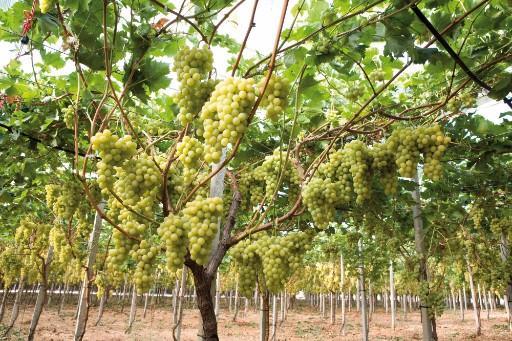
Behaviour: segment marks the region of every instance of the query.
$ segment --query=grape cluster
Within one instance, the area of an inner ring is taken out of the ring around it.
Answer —
[[[145,156],[126,161],[121,167],[116,168],[117,181],[115,181],[113,188],[114,192],[122,199],[124,204],[130,207],[134,210],[148,217],[153,216],[157,195],[161,192],[160,187],[161,178],[158,168],[149,157]],[[133,214],[123,207],[121,215],[126,215]],[[125,220],[120,217],[119,220]]]
[[[394,130],[386,144],[390,151],[397,154],[396,162],[400,175],[405,177],[412,178],[416,175],[418,163],[422,154],[424,158],[424,172],[426,177],[437,181],[441,177],[442,168],[440,161],[450,141],[450,137],[444,136],[439,125],[435,125],[431,127],[421,127],[416,129],[410,128],[401,128]]]
[[[140,244],[131,253],[132,258],[137,262],[136,268],[134,274],[134,280],[137,292],[142,293],[148,292],[151,286],[152,278],[152,274],[153,264],[156,258],[158,252],[158,248],[155,246],[151,246],[147,240],[141,240]]]
[[[64,123],[68,129],[74,129],[74,118],[75,110],[73,106],[71,105],[68,106],[62,109]]]
[[[183,165],[183,181],[187,184],[191,184],[196,177],[197,179],[197,172],[201,164],[203,157],[204,153],[204,149],[202,143],[198,140],[192,137],[185,136],[181,142],[177,145],[177,154],[179,159]]]
[[[217,232],[218,228],[219,220],[222,216],[223,210],[223,198],[215,197],[213,198],[198,198],[195,200],[187,203],[183,211],[184,228],[188,231],[188,237],[189,241],[191,258],[201,265],[206,264],[211,250],[211,244]]]
[[[181,217],[171,214],[165,218],[158,228],[158,234],[162,239],[165,245],[167,262],[167,268],[170,273],[174,273],[183,266],[188,244],[188,240],[187,231],[184,227],[184,223]]]
[[[255,206],[262,202],[265,196],[265,182],[258,177],[257,179],[253,171],[242,172],[239,178],[239,188],[242,195],[242,199],[245,207],[248,208]]]
[[[339,150],[330,154],[329,161],[319,166],[317,175],[315,175],[307,185],[303,187],[303,193],[304,202],[309,211],[312,215],[313,220],[318,227],[323,228],[327,227],[329,223],[334,220],[336,208],[340,208],[351,200],[351,195],[353,186],[351,176],[351,164],[349,158],[344,150]]]
[[[41,0],[40,3],[40,9],[42,14],[49,12],[53,7],[55,3],[55,0]]]
[[[361,204],[370,197],[371,191],[371,177],[370,166],[372,162],[371,156],[366,146],[362,141],[354,140],[345,146],[346,156],[350,163],[350,172],[352,176],[354,193],[356,193],[356,203]]]
[[[476,228],[481,228],[485,213],[484,209],[478,205],[474,203],[469,206],[469,215],[471,218]]]
[[[373,159],[372,167],[379,175],[379,179],[383,186],[385,194],[392,195],[396,193],[398,185],[397,171],[397,167],[395,161],[394,154],[387,148],[385,144],[379,143],[373,145],[371,151]]]
[[[127,135],[121,138],[115,135],[114,136],[110,130],[105,130],[102,132],[98,132],[91,140],[93,150],[98,152],[100,157],[102,160],[97,164],[98,172],[98,183],[104,194],[108,194],[108,190],[112,187],[114,180],[114,167],[120,165],[135,155],[137,147],[135,142],[133,142],[131,136]]]
[[[385,72],[382,70],[378,69],[370,73],[369,77],[373,80],[378,82],[380,81],[384,81],[385,79]]]
[[[319,166],[316,174],[302,190],[305,205],[311,214],[316,225],[320,227],[326,227],[334,218],[336,209],[350,202],[352,190],[356,195],[356,204],[360,205],[372,196],[372,176],[377,173],[387,195],[397,191],[397,171],[403,177],[415,177],[417,166],[423,155],[425,176],[434,180],[439,180],[442,170],[440,161],[450,142],[450,138],[444,135],[439,125],[429,127],[411,128],[397,128],[384,143],[376,144],[370,149],[360,141],[352,141],[342,149],[330,154],[329,161]]]
[[[299,268],[302,263],[302,255],[309,247],[311,240],[311,234],[304,232],[294,232],[283,236],[269,236],[263,233],[256,234],[252,240],[248,239],[240,243],[233,248],[232,253],[238,268],[241,292],[245,295],[250,295],[254,287],[257,277],[261,271],[262,275],[260,279],[270,291],[276,293],[281,291],[291,275]]]
[[[302,194],[304,203],[308,209],[317,227],[326,228],[330,222],[334,220],[336,208],[339,203],[339,184],[331,182],[330,178],[323,179],[319,177],[314,177],[304,188]]]
[[[289,277],[298,269],[301,264],[301,256],[308,248],[311,240],[308,234],[304,232],[299,232],[295,233],[291,233],[283,237],[271,237],[267,239],[263,239],[259,241],[260,254],[263,266],[263,271],[267,288],[272,292],[277,293],[282,291]]]
[[[65,266],[67,266],[73,257],[73,251],[69,243],[66,239],[66,235],[61,226],[57,225],[50,230],[49,235],[49,240],[54,249],[55,258],[59,261],[58,262]]]
[[[274,121],[278,119],[279,116],[287,106],[287,99],[289,92],[289,83],[283,78],[272,74],[264,94],[261,101],[261,105],[266,109],[266,117]],[[265,83],[265,78],[263,78],[259,85],[260,91],[262,91]]]
[[[213,55],[206,45],[201,48],[189,48],[185,46],[176,56],[173,69],[177,74],[180,86],[179,92],[175,95],[175,99],[180,109],[178,117],[181,123],[184,125],[192,121],[195,116],[199,113],[203,104],[208,98],[214,87],[215,82],[211,80],[207,80],[209,72],[213,69]]]
[[[205,103],[201,110],[200,119],[203,124],[203,128],[197,130],[198,136],[203,136],[205,143],[205,153],[204,160],[208,163],[214,163],[220,160],[222,148],[236,141],[246,129],[248,122],[248,115],[256,99],[256,92],[253,79],[242,79],[230,77],[216,85],[215,89],[212,93],[209,101]]]
[[[508,232],[510,227],[511,225],[512,227],[512,218],[510,217],[504,217],[500,218],[493,218],[490,223],[490,228],[493,233],[498,236],[500,236],[502,232]]]
[[[67,221],[73,217],[79,208],[83,211],[83,191],[80,185],[76,182],[71,181],[67,181],[60,184],[50,184],[45,186],[46,192],[46,199],[48,207],[50,207],[56,216]]]
[[[348,100],[352,102],[357,102],[364,93],[365,91],[365,87],[360,84],[355,84],[346,90],[345,95]]]
[[[300,179],[297,171],[291,162],[290,157],[286,161],[287,153],[284,151],[275,150],[272,155],[268,155],[259,167],[255,168],[253,176],[258,181],[265,182],[265,193],[267,198],[271,198],[278,189],[282,190],[287,189],[288,191],[288,197],[291,202],[294,199],[298,193],[298,189],[300,184]]]
[[[0,253],[0,267],[2,274],[2,280],[5,288],[9,287],[17,281],[20,277],[20,273],[23,266],[22,259],[19,254],[19,251],[15,245],[7,245]]]
[[[258,244],[250,239],[246,239],[232,247],[231,253],[237,265],[237,270],[239,277],[239,290],[242,295],[246,297],[251,297],[256,284],[258,273],[262,269],[261,261],[257,253],[258,248]]]
[[[34,217],[28,216],[22,219],[16,229],[14,239],[18,253],[24,254],[25,258],[23,262],[24,264],[24,269],[27,273],[36,276],[40,275],[38,270],[41,266],[41,257],[46,257],[46,255],[49,243],[49,233],[52,226],[48,224],[44,224],[34,218]]]

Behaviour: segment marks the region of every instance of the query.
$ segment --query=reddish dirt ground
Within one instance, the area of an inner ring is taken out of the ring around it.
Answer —
[[[142,317],[143,309],[139,307],[134,325],[129,334],[125,334],[129,307],[125,307],[123,314],[117,306],[106,310],[99,327],[93,325],[96,319],[97,308],[92,308],[85,340],[139,340],[143,341],[158,340],[171,340],[171,310],[162,308],[148,309],[146,317]],[[276,341],[306,340],[360,340],[359,314],[354,311],[347,313],[346,336],[340,336],[339,318],[335,325],[331,325],[329,318],[322,318],[316,309],[299,308],[289,311],[287,320],[277,327]],[[508,329],[505,313],[500,310],[491,315],[489,321],[482,311],[482,336],[476,337],[474,331],[474,322],[471,310],[466,312],[465,320],[461,321],[458,312],[447,311],[437,321],[439,340],[512,340],[512,334]],[[379,309],[372,317],[370,324],[370,340],[421,340],[421,326],[418,312],[409,312],[405,321],[400,311],[395,332],[390,329],[390,316]],[[64,340],[72,340],[74,324],[74,307],[69,306],[58,316],[56,308],[52,307],[44,311],[39,323],[36,337],[37,341]],[[220,339],[232,341],[245,340],[249,341],[258,339],[258,313],[250,308],[246,317],[242,312],[237,322],[232,322],[232,314],[225,308],[221,313],[219,324]],[[182,337],[183,341],[195,340],[198,323],[198,314],[196,310],[186,309],[184,313]],[[22,339],[29,325],[32,311],[27,307],[20,312],[13,339]],[[4,320],[8,319],[9,310]]]

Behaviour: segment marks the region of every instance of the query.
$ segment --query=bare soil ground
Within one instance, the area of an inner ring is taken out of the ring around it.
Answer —
[[[92,307],[85,339],[102,341],[131,340],[149,341],[172,340],[171,331],[171,309],[157,308],[147,310],[146,318],[142,317],[143,309],[139,307],[134,325],[130,333],[126,333],[129,309],[127,305],[121,314],[119,306],[106,308],[101,324],[94,326],[98,307]],[[340,333],[339,309],[336,325],[331,325],[328,316],[323,319],[316,309],[304,308],[298,308],[289,311],[287,320],[278,326],[275,341],[310,340],[360,340],[360,330],[359,315],[354,309],[347,314],[346,331],[344,337]],[[460,320],[459,312],[447,311],[438,319],[437,326],[439,340],[512,340],[512,333],[508,331],[506,316],[502,309],[496,312],[487,319],[485,312],[482,312],[482,336],[475,337],[472,311],[468,310],[464,321]],[[370,340],[421,340],[421,326],[418,312],[409,312],[405,321],[400,311],[395,332],[390,329],[390,315],[379,309],[372,317],[370,324]],[[75,308],[69,305],[58,316],[56,307],[52,307],[44,311],[41,317],[36,335],[36,341],[72,340]],[[227,309],[221,310],[219,322],[219,339],[232,341],[239,340],[247,341],[258,340],[258,312],[250,308],[246,316],[241,312],[237,321],[232,323],[232,314]],[[195,340],[198,326],[198,312],[188,308],[184,313],[182,336],[183,341]],[[29,325],[32,312],[31,306],[21,310],[12,340],[23,340]],[[10,312],[8,310],[4,318],[4,324],[8,319]]]

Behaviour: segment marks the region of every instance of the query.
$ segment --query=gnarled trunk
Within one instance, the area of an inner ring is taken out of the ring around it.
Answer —
[[[471,294],[471,298],[473,306],[474,315],[476,328],[476,333],[478,336],[481,335],[481,327],[480,312],[480,308],[478,302],[477,295],[474,283],[472,269],[469,263],[468,262],[467,267],[469,278],[470,288]]]
[[[419,270],[420,284],[426,284],[428,287],[427,257],[424,240],[425,234],[423,227],[423,223],[421,205],[419,180],[417,174],[414,179],[416,183],[415,189],[412,193],[414,204],[412,208],[415,237],[415,246],[419,259]],[[422,300],[420,303],[421,311],[421,316],[423,336],[423,341],[428,341],[433,340],[433,325],[431,320],[427,303]]]
[[[201,341],[214,341],[219,340],[217,329],[217,321],[215,313],[213,298],[211,292],[213,278],[206,275],[203,267],[197,266],[190,267],[194,280],[197,297],[197,305],[200,312],[202,323],[202,329],[199,331],[203,333],[199,336]]]
[[[53,255],[53,246],[50,245],[48,249],[46,260],[43,261],[42,268],[42,282],[38,293],[34,310],[33,315],[29,329],[29,333],[27,339],[29,341],[34,340],[35,333],[39,319],[45,303],[47,294],[48,280],[49,268],[52,261]]]

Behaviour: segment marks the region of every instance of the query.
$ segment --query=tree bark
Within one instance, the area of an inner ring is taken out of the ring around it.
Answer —
[[[427,267],[427,257],[424,242],[425,231],[424,233],[422,214],[421,210],[420,185],[418,176],[417,174],[414,178],[416,185],[412,195],[414,202],[412,209],[415,235],[415,245],[416,251],[419,257],[419,265],[420,269],[419,271],[420,285],[424,285],[429,286]],[[431,321],[428,307],[426,302],[420,301],[421,311],[421,315],[423,335],[423,341],[429,341],[433,340],[433,326]]]
[[[218,273],[216,274],[215,289],[215,314],[217,318],[219,317],[220,309],[220,298],[221,294],[220,289],[220,274]]]
[[[180,282],[177,278],[175,282],[175,287],[173,291],[173,299],[172,303],[173,307],[173,325],[177,324],[178,318],[178,298],[180,286]]]
[[[201,315],[201,328],[198,336],[201,341],[218,341],[217,322],[214,308],[213,299],[211,291],[212,287],[213,277],[207,276],[203,267],[191,262],[187,264],[187,265],[191,271],[194,279],[197,297],[197,305]]]
[[[275,294],[273,295],[272,296],[272,335],[271,340],[275,340],[276,336],[278,315],[277,311],[277,298]]]
[[[265,290],[264,293],[261,293],[260,298],[261,302],[260,307],[260,336],[259,340],[262,341],[268,341],[269,339],[269,294],[267,290]]]
[[[459,290],[458,296],[460,312],[460,317],[461,321],[464,321],[464,312],[462,300],[462,295],[460,287]]]
[[[149,295],[151,294],[151,290],[149,290],[149,292],[145,294],[144,304],[143,315],[143,319],[145,319],[147,310],[148,302]]]
[[[9,292],[9,288],[8,287],[4,285],[3,291],[2,298],[0,305],[0,323],[2,322],[4,314],[5,314],[5,309],[7,298]]]
[[[466,311],[468,310],[467,305],[467,297],[465,284],[463,281],[463,294],[464,306],[464,310]]]
[[[18,286],[17,287],[17,291],[15,297],[15,299],[11,313],[10,321],[5,332],[4,332],[3,336],[6,336],[14,326],[19,314],[20,304],[22,296],[24,286],[25,282],[23,277],[22,277],[19,282]]]
[[[340,254],[340,278],[341,300],[341,335],[345,335],[345,331],[346,315],[344,291],[345,279],[345,274],[344,263],[343,254]]]
[[[512,274],[510,274],[508,280],[506,288],[506,299],[505,303],[507,307],[506,312],[507,310],[507,314],[509,325],[509,330],[512,331]],[[503,262],[507,263],[510,256],[510,250],[507,235],[507,231],[502,231],[501,235],[500,250],[500,254]]]
[[[239,297],[238,288],[239,284],[238,281],[238,277],[235,284],[235,292],[234,303],[234,307],[233,322],[235,322],[237,318],[239,309]]]
[[[480,312],[480,308],[478,302],[476,291],[473,279],[473,274],[472,269],[469,263],[468,262],[467,267],[469,277],[471,296],[471,298],[473,306],[474,316],[476,329],[476,333],[479,337],[481,334],[481,329]]]
[[[52,261],[53,255],[53,246],[50,245],[48,249],[46,259],[42,261],[42,281],[39,292],[38,292],[35,306],[31,322],[29,329],[29,333],[26,340],[30,341],[34,340],[35,333],[40,316],[46,301],[48,282],[48,278],[50,267]]]
[[[333,324],[334,325],[336,321],[335,314],[336,312],[335,307],[336,309],[335,300],[335,294],[331,292],[330,295],[330,318],[331,324]]]
[[[129,333],[130,332],[132,327],[135,320],[136,314],[137,298],[137,294],[135,285],[133,285],[132,294],[132,295],[129,318],[128,322],[128,326],[125,332],[125,333]]]
[[[92,280],[94,275],[94,268],[98,247],[102,223],[102,217],[96,212],[93,228],[90,235],[87,253],[87,260],[85,272],[79,299],[78,315],[77,317],[74,338],[75,341],[81,341],[85,334],[88,318],[89,309],[91,304],[91,292],[93,284]],[[104,204],[100,203],[100,208],[104,209]]]
[[[390,300],[391,320],[391,324],[392,330],[395,330],[396,324],[396,297],[394,281],[394,275],[393,264],[391,260],[390,262],[389,272],[390,278]]]
[[[179,298],[177,304],[178,304],[177,321],[173,329],[173,334],[174,334],[177,341],[181,340],[181,331],[183,312],[183,306],[185,298],[185,293],[187,277],[187,268],[184,266],[183,268],[181,281],[181,285],[179,294]]]
[[[361,332],[363,341],[368,341],[368,335],[369,337],[368,328],[368,320],[367,305],[365,287],[365,275],[364,271],[363,250],[362,241],[360,238],[359,243],[359,255],[360,261],[358,269],[359,271],[359,285],[358,290],[360,295],[358,298],[358,302],[360,299],[361,325]]]
[[[58,315],[60,315],[65,303],[65,299],[68,291],[69,291],[69,284],[67,281],[64,286],[64,289],[61,298],[61,300],[58,311]]]
[[[95,326],[98,326],[102,318],[106,301],[107,299],[107,290],[109,289],[106,289],[100,300],[99,308],[98,313],[97,319],[95,323]]]

